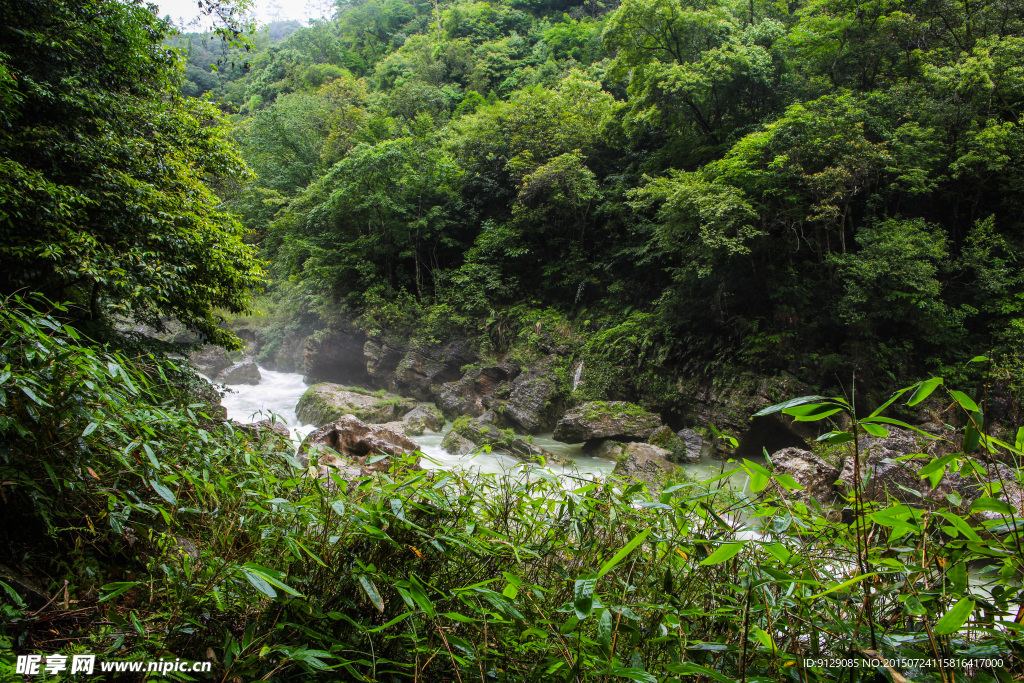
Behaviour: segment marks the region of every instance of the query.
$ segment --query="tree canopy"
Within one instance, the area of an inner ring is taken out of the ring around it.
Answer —
[[[0,289],[5,295],[19,290],[78,303],[85,317],[97,323],[114,315],[160,327],[162,318],[174,318],[213,341],[231,343],[231,336],[218,327],[216,310],[245,311],[250,290],[261,283],[261,268],[252,248],[243,244],[244,226],[224,209],[213,187],[243,180],[246,166],[231,143],[223,116],[210,104],[181,95],[181,67],[175,51],[163,45],[170,29],[143,4],[91,0],[77,3],[3,2],[0,26],[0,226]]]

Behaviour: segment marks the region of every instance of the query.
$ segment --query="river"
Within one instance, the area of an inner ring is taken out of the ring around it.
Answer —
[[[222,405],[226,408],[228,418],[245,423],[256,421],[275,413],[290,428],[295,441],[300,441],[316,427],[300,423],[295,414],[295,408],[299,399],[308,387],[300,374],[272,371],[260,367],[261,379],[259,385],[233,385],[223,398]],[[426,469],[450,470],[458,468],[477,469],[485,473],[499,473],[510,472],[522,465],[522,461],[499,451],[469,455],[452,455],[441,449],[441,441],[450,426],[449,422],[441,433],[428,433],[412,438],[420,447],[423,457],[421,464]],[[563,455],[570,460],[567,466],[550,465],[546,468],[556,475],[569,478],[595,479],[607,477],[616,465],[612,461],[585,455],[581,449],[582,444],[568,444],[553,440],[550,433],[533,436],[533,443],[547,450]],[[705,458],[701,463],[681,466],[687,473],[698,478],[708,478],[720,473],[722,462]]]

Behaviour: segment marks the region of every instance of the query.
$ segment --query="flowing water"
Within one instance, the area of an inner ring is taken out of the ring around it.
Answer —
[[[260,368],[261,380],[258,385],[235,385],[223,396],[222,405],[226,408],[228,418],[245,423],[257,421],[275,415],[291,429],[293,438],[299,442],[316,427],[302,424],[295,415],[296,403],[308,387],[300,374],[272,371]],[[411,439],[421,447],[423,468],[447,470],[458,468],[477,469],[484,473],[500,473],[511,472],[523,465],[522,461],[499,451],[469,455],[452,455],[441,449],[441,440],[450,427],[449,422],[441,433],[428,433]],[[533,443],[549,451],[565,456],[570,461],[564,466],[552,464],[547,467],[553,474],[566,478],[568,483],[575,479],[588,480],[608,477],[616,464],[608,460],[587,456],[581,449],[582,444],[568,444],[553,440],[550,434],[533,436]],[[681,466],[687,474],[703,479],[717,475],[721,471],[722,461],[706,459],[698,464]]]

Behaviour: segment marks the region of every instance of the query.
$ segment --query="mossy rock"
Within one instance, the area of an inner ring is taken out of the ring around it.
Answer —
[[[554,429],[554,439],[568,443],[591,442],[607,439],[615,439],[625,441],[642,441],[647,439],[662,426],[660,417],[634,404],[626,402],[616,402],[596,401],[583,404],[567,412]]]
[[[372,424],[381,424],[399,419],[417,405],[413,400],[393,395],[386,395],[382,397],[352,391],[347,387],[330,383],[320,383],[309,388],[301,397],[296,407],[296,416],[303,424],[311,424],[319,427],[331,423],[343,415],[350,414],[365,422]]]

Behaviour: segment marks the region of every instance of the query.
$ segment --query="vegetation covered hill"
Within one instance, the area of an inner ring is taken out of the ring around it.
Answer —
[[[254,55],[234,129],[257,179],[234,203],[271,265],[271,294],[292,318],[328,324],[339,315],[363,318],[368,328],[442,337],[522,324],[525,309],[555,309],[591,340],[591,351],[615,366],[664,367],[667,375],[712,376],[730,370],[789,371],[814,384],[836,385],[856,369],[869,384],[946,367],[974,353],[993,351],[1017,378],[1023,288],[1016,263],[1021,247],[1022,11],[1013,2],[691,2],[628,0],[623,3],[442,2],[438,4],[392,1],[339,3],[336,20],[317,23]]]

